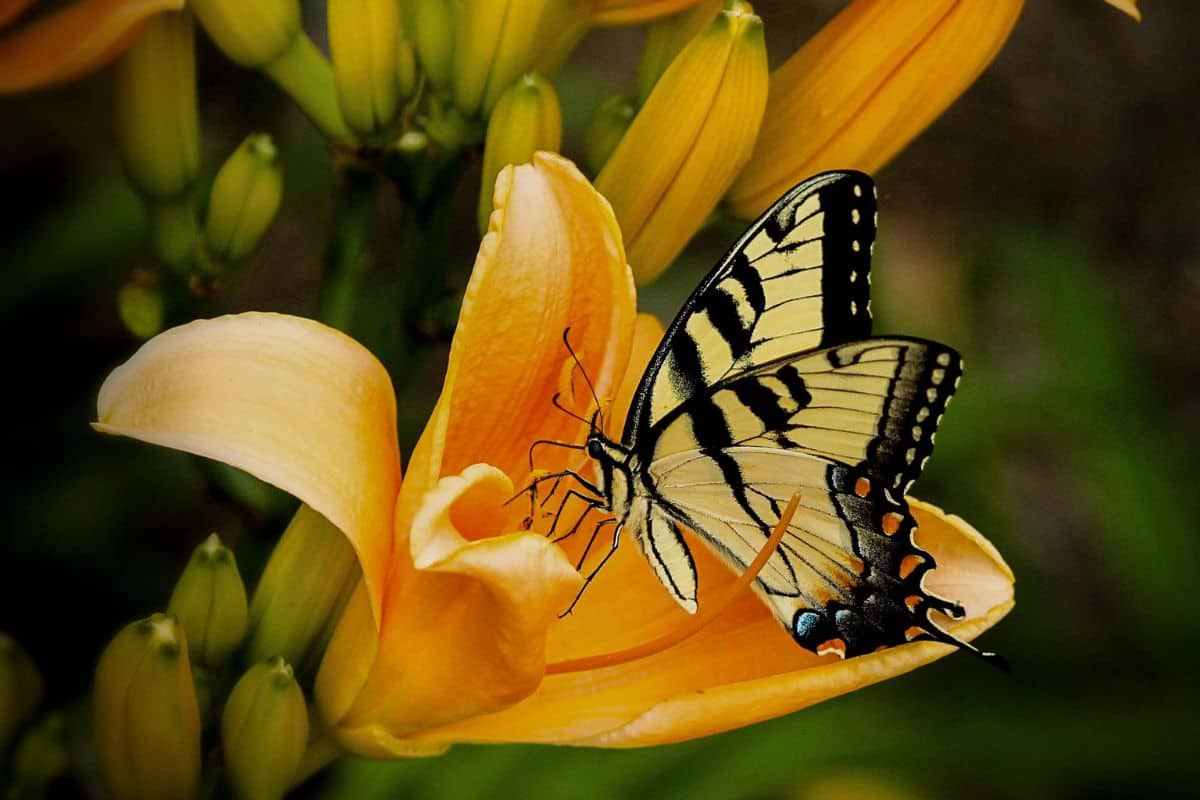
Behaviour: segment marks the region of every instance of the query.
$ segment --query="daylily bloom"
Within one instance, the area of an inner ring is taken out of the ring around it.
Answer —
[[[529,448],[536,439],[580,442],[587,426],[551,408],[553,394],[578,414],[591,408],[591,393],[572,392],[573,363],[562,342],[565,330],[600,398],[610,398],[616,428],[663,329],[656,318],[636,314],[633,286],[613,212],[571,163],[542,152],[529,164],[504,169],[497,180],[493,214],[468,285],[440,399],[401,483],[392,388],[383,368],[365,349],[341,333],[311,321],[274,314],[248,314],[192,323],[155,337],[110,376],[100,392],[98,429],[223,460],[290,492],[334,523],[355,547],[364,576],[327,649],[315,689],[317,708],[341,745],[363,755],[382,757],[439,752],[454,742],[522,741],[624,747],[684,740],[771,718],[913,669],[950,652],[944,645],[923,641],[844,661],[800,649],[755,595],[743,591],[723,614],[686,640],[639,659],[610,654],[679,630],[691,620],[659,585],[635,547],[621,547],[569,617],[558,618],[582,585],[574,564],[588,540],[587,530],[557,544],[521,524],[529,504],[505,503],[529,477]],[[914,500],[920,544],[938,559],[928,587],[963,602],[967,617],[948,628],[968,640],[997,622],[1012,606],[1012,575],[992,546],[962,520]],[[695,542],[702,610],[738,578]],[[584,465],[579,451],[545,446],[536,451],[536,466],[551,470]]]

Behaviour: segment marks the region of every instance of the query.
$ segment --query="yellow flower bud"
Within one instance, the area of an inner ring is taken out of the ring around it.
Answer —
[[[586,166],[590,175],[599,173],[629,128],[637,112],[637,106],[625,95],[617,95],[608,99],[598,107],[585,134],[583,145]]]
[[[245,67],[261,68],[275,60],[286,51],[302,28],[299,0],[255,0],[251,3],[244,0],[191,0],[190,4],[209,36],[230,59]]]
[[[489,113],[507,87],[532,66],[538,52],[544,21],[558,18],[558,5],[563,0],[461,0],[462,8],[459,18],[454,54],[453,82],[454,102],[464,114]]]
[[[204,226],[202,261],[207,271],[218,275],[251,255],[274,218],[282,198],[282,173],[277,161],[277,151],[268,133],[249,135],[227,160],[216,176],[209,199]]]
[[[647,29],[645,41],[635,80],[636,96],[639,103],[645,102],[658,79],[678,54],[693,38],[710,25],[715,16],[726,4],[726,0],[703,0],[685,11],[656,22]]]
[[[40,703],[42,692],[42,680],[39,672],[25,649],[16,640],[0,632],[0,758],[5,753],[16,731],[27,722]]]
[[[48,785],[67,771],[70,762],[67,744],[66,724],[62,712],[52,712],[33,726],[22,738],[14,752],[11,764],[11,788],[16,789],[12,797],[43,797]]]
[[[303,677],[314,674],[336,623],[361,574],[356,555],[343,534],[322,516],[307,506],[301,506],[276,546],[253,594],[245,663],[254,663],[275,656],[284,657]]]
[[[720,11],[709,26],[688,44],[664,73],[598,177],[595,186],[609,200],[618,219],[625,241],[629,263],[639,284],[653,279],[671,262],[703,224],[751,154],[766,103],[768,72],[761,20],[740,3],[738,8]]]
[[[114,92],[117,137],[128,176],[137,189],[149,198],[176,198],[190,191],[197,174],[199,154],[199,132],[196,93],[193,23],[191,14],[185,11],[160,13],[150,17],[142,33],[117,64]]]
[[[224,755],[230,780],[238,797],[244,800],[279,800],[293,781],[305,750],[308,733],[308,720],[305,700],[291,668],[282,658],[273,658],[250,668],[234,686],[223,711],[221,727]]]
[[[591,8],[592,18],[595,24],[604,25],[624,25],[644,23],[679,13],[705,0],[584,0]]]
[[[224,546],[217,534],[213,533],[197,547],[175,586],[167,610],[176,617],[186,633],[190,656],[194,662],[211,667],[219,667],[226,663],[245,636],[248,622],[248,607],[246,593],[232,552]]]
[[[327,0],[327,19],[330,47],[342,115],[351,130],[368,140],[386,133],[396,120],[402,102],[398,82],[398,46],[401,40],[400,9],[397,0]]]
[[[450,88],[455,42],[456,14],[449,0],[412,0],[410,15],[416,54],[432,87],[438,91],[446,91]]]
[[[114,800],[190,800],[198,785],[201,758],[200,739],[201,728],[184,631],[172,615],[157,614],[124,627],[103,651],[96,670],[93,692],[94,731],[96,758],[102,776]]]
[[[117,302],[119,315],[126,329],[141,339],[148,339],[162,331],[165,315],[165,302],[161,291],[156,285],[148,285],[142,281],[135,279],[123,287],[118,293]]]
[[[536,151],[558,151],[562,142],[562,115],[556,93],[548,81],[535,74],[526,74],[502,94],[490,118],[487,129],[483,159],[481,188],[478,207],[478,223],[481,234],[487,231],[496,177],[505,165],[529,162]]]
[[[404,37],[401,31],[396,54],[396,83],[399,97],[406,100],[412,97],[417,89],[418,70],[414,45]]]
[[[769,107],[753,157],[728,194],[728,207],[736,216],[754,218],[789,187],[812,174],[829,169],[856,169],[875,173],[937,117],[972,83],[1001,49],[1019,14],[1024,0],[932,0],[916,3],[905,0],[854,0],[771,76]]]

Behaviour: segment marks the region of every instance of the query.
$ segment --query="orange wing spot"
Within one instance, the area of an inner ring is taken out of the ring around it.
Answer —
[[[877,653],[888,650],[891,647],[888,645],[881,645],[877,647],[872,651]]]
[[[921,556],[916,554],[909,554],[904,557],[900,563],[898,572],[901,579],[906,579],[921,565],[925,563],[925,559]]]
[[[889,512],[882,517],[881,526],[884,533],[888,535],[893,535],[898,531],[903,520],[903,516],[896,512]]]
[[[854,488],[855,494],[861,498],[865,498],[870,494],[871,488],[871,484],[869,479],[865,477],[859,477],[856,481]]]
[[[905,630],[906,641],[912,641],[926,633],[923,629],[917,626],[912,626]]]
[[[917,609],[923,601],[923,598],[919,595],[910,595],[904,598],[904,603],[910,612],[915,613]]]
[[[817,654],[822,656],[830,654],[835,654],[840,658],[846,658],[846,644],[844,640],[840,639],[832,639],[819,644],[816,649]]]

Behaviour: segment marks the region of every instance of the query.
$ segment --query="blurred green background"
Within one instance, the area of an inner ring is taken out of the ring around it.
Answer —
[[[1200,65],[1200,16],[1192,0],[1144,1],[1141,26],[1094,0],[1031,2],[997,62],[952,109],[879,176],[882,227],[875,268],[877,330],[939,338],[964,352],[968,372],[917,494],[967,518],[997,545],[1017,574],[1017,607],[983,642],[1014,663],[1008,676],[961,656],[783,719],[700,741],[627,753],[543,747],[459,747],[440,759],[382,764],[348,760],[304,787],[306,795],[327,798],[786,798],[1031,797],[1080,798],[1193,796],[1200,772],[1196,757],[1200,623],[1195,594],[1200,548],[1196,455],[1200,450]],[[110,81],[103,73],[61,89],[0,101],[0,321],[7,360],[5,471],[0,506],[0,627],[27,645],[46,678],[49,707],[71,703],[86,690],[97,653],[121,624],[161,608],[192,547],[214,529],[234,547],[247,580],[252,582],[293,504],[269,493],[254,509],[232,500],[211,468],[189,457],[91,433],[96,390],[104,376],[136,347],[117,319],[113,295],[146,254],[141,206],[121,176],[109,123]],[[329,212],[329,161],[317,136],[269,83],[230,64],[202,42],[200,93],[209,173],[249,130],[269,130],[281,146],[286,182],[284,206],[260,253],[200,315],[250,308],[311,313]],[[642,34],[623,29],[591,35],[558,80],[573,154],[592,108],[632,79]],[[640,296],[643,307],[669,317],[741,226],[722,222],[703,233],[676,266]],[[774,61],[791,52],[841,5],[823,0],[758,2]],[[434,396],[443,352],[401,398],[402,445],[410,448]],[[398,248],[394,206],[382,202],[375,219],[376,283],[388,288],[388,258]],[[386,348],[391,323],[385,290],[364,310],[361,339]],[[477,167],[460,188],[462,226],[473,233]],[[464,234],[446,261],[461,277],[473,258],[474,238]],[[323,16],[312,3],[313,32]]]

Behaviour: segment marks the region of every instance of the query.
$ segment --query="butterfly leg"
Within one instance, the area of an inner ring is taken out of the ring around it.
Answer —
[[[556,512],[552,523],[547,533],[547,537],[554,537],[564,512],[573,497],[583,502],[587,507],[586,509],[575,523],[567,534],[551,539],[555,542],[561,541],[576,531],[588,514],[603,504],[602,500],[587,495],[574,489],[570,489],[566,493]]]
[[[567,609],[558,615],[560,619],[569,615],[578,604],[587,588],[617,551],[619,544],[622,526],[618,524],[616,519],[607,519],[597,524],[596,529],[590,538],[587,546],[576,568],[580,570],[592,545],[599,533],[600,529],[610,524],[614,526],[611,545],[609,550],[601,560],[599,564],[588,573],[578,593]]]

